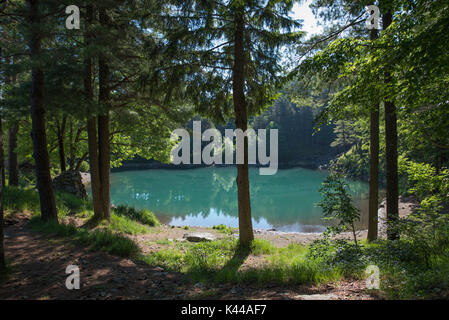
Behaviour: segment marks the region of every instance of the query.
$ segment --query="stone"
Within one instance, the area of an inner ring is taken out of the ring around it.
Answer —
[[[83,182],[84,181],[81,172],[77,171],[66,171],[61,174],[53,179],[53,185],[55,189],[72,194],[82,199],[87,199],[87,194],[85,186]]]
[[[193,242],[202,242],[213,241],[217,238],[215,236],[209,233],[187,233],[182,237],[184,238],[188,241]]]

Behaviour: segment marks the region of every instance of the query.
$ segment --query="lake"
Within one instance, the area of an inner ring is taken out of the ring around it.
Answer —
[[[238,227],[238,221],[236,177],[236,167],[220,168],[208,167],[199,169],[185,170],[151,170],[114,172],[111,177],[111,200],[114,205],[126,204],[141,209],[146,208],[154,212],[162,223],[177,226],[198,226],[211,227],[215,225],[223,224],[227,226]],[[319,187],[328,173],[300,168],[281,170],[274,176],[260,176],[257,168],[250,168],[252,218],[254,228],[267,229],[275,228],[280,231],[291,232],[322,232],[325,228],[326,223],[322,220],[323,214],[321,209],[315,205],[320,201]],[[361,182],[350,182],[351,188],[356,205],[361,209],[362,219],[357,228],[362,229],[367,228],[368,194],[368,184]]]

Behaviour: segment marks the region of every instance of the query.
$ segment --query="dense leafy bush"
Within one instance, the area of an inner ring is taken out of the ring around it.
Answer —
[[[134,220],[146,225],[154,227],[160,225],[160,223],[154,214],[148,210],[147,209],[139,210],[132,207],[127,206],[123,205],[116,207],[114,211],[117,215],[126,217],[130,219]]]

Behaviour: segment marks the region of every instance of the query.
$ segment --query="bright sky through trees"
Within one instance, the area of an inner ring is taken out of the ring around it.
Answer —
[[[307,0],[300,3],[296,3],[293,8],[293,15],[292,15],[295,19],[299,19],[303,20],[303,26],[302,30],[307,32],[307,38],[322,31],[322,27],[317,25],[318,22],[309,6],[312,0]]]

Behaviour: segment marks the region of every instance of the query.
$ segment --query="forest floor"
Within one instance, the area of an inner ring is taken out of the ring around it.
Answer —
[[[43,234],[33,230],[27,224],[30,214],[17,214],[12,218],[8,219],[5,242],[7,259],[12,263],[12,273],[4,280],[0,287],[0,299],[167,299],[171,300],[196,299],[286,299],[309,300],[369,300],[382,298],[379,293],[365,291],[365,281],[359,280],[349,281],[349,280],[323,285],[304,285],[272,284],[257,285],[239,284],[195,283],[189,280],[185,274],[167,271],[160,267],[151,266],[142,261],[122,258],[76,245],[73,241]],[[188,230],[163,226],[153,233],[133,237],[145,253],[164,248],[170,240],[180,238],[185,232],[205,231],[196,227]],[[81,290],[69,290],[64,286],[67,276],[65,272],[67,265],[76,265],[80,268],[81,278]],[[280,234],[263,233],[256,236],[277,242],[280,247],[292,239]],[[242,267],[249,266],[254,267],[263,262],[263,257],[250,256]],[[224,235],[209,229],[219,237]],[[297,240],[302,242],[307,240],[302,238]]]

